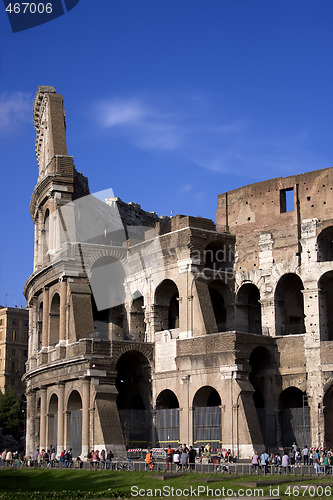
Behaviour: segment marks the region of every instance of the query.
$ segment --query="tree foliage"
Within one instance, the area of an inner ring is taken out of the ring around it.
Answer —
[[[0,428],[2,428],[3,434],[7,434],[12,435],[15,439],[19,440],[24,434],[25,424],[25,408],[23,400],[18,397],[13,387],[9,386],[9,387],[4,394],[0,391]]]

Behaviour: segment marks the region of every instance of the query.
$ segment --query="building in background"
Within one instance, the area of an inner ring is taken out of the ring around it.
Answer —
[[[110,196],[105,203],[90,195],[87,179],[75,169],[72,157],[67,154],[63,100],[53,87],[39,87],[34,104],[34,116],[39,177],[31,199],[30,212],[35,225],[34,271],[24,289],[29,309],[29,344],[28,367],[25,376],[27,404],[27,455],[37,447],[45,448],[52,443],[59,451],[71,447],[75,456],[86,457],[88,450],[112,448],[115,453],[123,453],[126,447],[185,443],[199,446],[209,442],[212,448],[230,448],[237,457],[250,457],[253,451],[292,445],[333,446],[333,195],[333,169],[329,168],[285,178],[279,178],[240,188],[218,196],[216,224],[208,219],[180,215],[170,218],[143,211],[139,205]]]
[[[29,312],[27,308],[23,309],[8,307],[0,307],[0,389],[3,394],[9,386],[13,387],[18,395],[21,396],[25,394],[25,385],[21,380],[25,372],[28,350],[28,340]]]

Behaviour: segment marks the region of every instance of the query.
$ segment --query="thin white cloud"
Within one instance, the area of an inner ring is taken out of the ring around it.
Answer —
[[[179,189],[183,193],[187,193],[192,190],[193,186],[192,184],[188,183],[187,183]]]
[[[106,101],[96,104],[96,111],[98,119],[101,125],[106,128],[121,126],[135,126],[139,123],[149,114],[149,110],[142,105],[143,104],[133,100],[126,101],[126,100],[118,100]]]
[[[307,147],[307,131],[297,131],[293,135],[283,136],[283,134],[272,135],[265,129],[265,124],[253,123],[248,118],[241,116],[225,119],[223,115],[223,109],[215,109],[204,95],[195,100],[191,95],[181,98],[177,95],[172,99],[168,97],[150,95],[144,98],[126,99],[115,99],[98,103],[95,107],[95,116],[101,128],[116,136],[120,136],[142,150],[167,151],[177,153],[185,160],[216,173],[250,177],[256,180],[274,176],[287,175],[291,171],[295,172],[309,170],[318,165],[318,158],[315,159]],[[182,192],[188,192],[191,188],[188,183],[185,191],[181,188]],[[262,131],[254,130],[261,126]]]
[[[0,134],[3,135],[11,134],[17,132],[20,127],[23,123],[31,123],[31,114],[32,98],[30,94],[21,92],[7,93],[9,92],[3,92],[0,96]]]

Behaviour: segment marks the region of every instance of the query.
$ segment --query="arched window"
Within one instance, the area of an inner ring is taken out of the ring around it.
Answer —
[[[50,243],[50,216],[49,209],[46,209],[44,216],[43,225],[43,235],[42,246],[43,246],[42,250],[43,258],[47,256],[50,249],[49,245]]]
[[[319,310],[320,330],[320,334],[321,340],[333,340],[333,276],[333,271],[329,271],[323,275],[320,279],[318,284],[319,292]]]
[[[258,288],[253,284],[243,284],[239,290],[237,296],[237,331],[261,334],[261,314],[260,293]]]
[[[333,260],[333,225],[323,230],[318,236],[317,241],[317,245],[318,249],[317,258],[318,262],[331,261]]]
[[[124,286],[125,278],[125,271],[121,261],[111,256],[107,256],[99,259],[92,265],[91,272],[90,284],[92,291],[92,301],[95,336],[99,338],[119,340],[123,340],[124,336],[125,298],[125,290]]]
[[[130,329],[129,333],[131,338],[139,341],[143,341],[145,336],[144,306],[144,299],[142,295],[138,292],[134,294],[133,299],[130,310]]]
[[[302,290],[304,289],[301,279],[295,274],[290,273],[281,277],[277,285],[275,293],[275,317],[276,335],[297,334],[301,334],[305,332],[304,317],[304,307]]]
[[[232,251],[228,243],[221,241],[215,241],[206,246],[204,253],[205,257],[205,268],[208,269],[217,270],[229,268],[233,268],[234,262],[234,256]]]
[[[40,350],[42,346],[42,338],[43,320],[43,302],[41,302],[39,307],[38,314],[37,330],[38,342],[38,350]]]
[[[215,280],[208,282],[208,288],[215,319],[217,328],[217,332],[221,332],[230,330],[234,327],[234,323],[232,307],[232,295],[230,290],[228,286],[222,281]]]
[[[155,331],[159,331],[179,328],[179,294],[177,286],[173,281],[167,279],[162,281],[156,289],[155,296]]]
[[[60,297],[58,293],[55,293],[52,299],[49,316],[50,316],[49,331],[49,346],[55,346],[59,341],[60,316]]]

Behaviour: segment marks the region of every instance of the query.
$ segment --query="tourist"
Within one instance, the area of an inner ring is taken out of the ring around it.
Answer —
[[[177,449],[174,454],[173,457],[173,461],[177,470],[179,470],[180,466],[180,456],[179,449]]]
[[[188,468],[188,464],[189,456],[187,447],[184,447],[180,457],[182,470],[184,470]]]
[[[282,458],[282,465],[285,475],[287,472],[287,468],[289,473],[290,473],[290,458],[286,450],[285,450],[283,455]]]
[[[195,468],[195,461],[197,453],[195,449],[191,446],[190,446],[188,454],[189,456],[189,462],[190,470],[194,470]]]
[[[165,450],[166,452],[166,470],[169,470],[170,467],[170,471],[172,471],[172,467],[173,455],[174,451],[169,444],[167,450]]]
[[[263,474],[267,474],[268,473],[269,457],[269,456],[266,450],[263,450],[265,451],[261,454],[260,461],[261,467]]]
[[[308,465],[309,463],[309,450],[307,445],[305,445],[304,449],[302,451],[303,459],[303,463],[304,465]]]
[[[259,472],[259,456],[257,452],[258,451],[254,451],[254,453],[252,457],[252,467],[255,471],[257,475]]]

